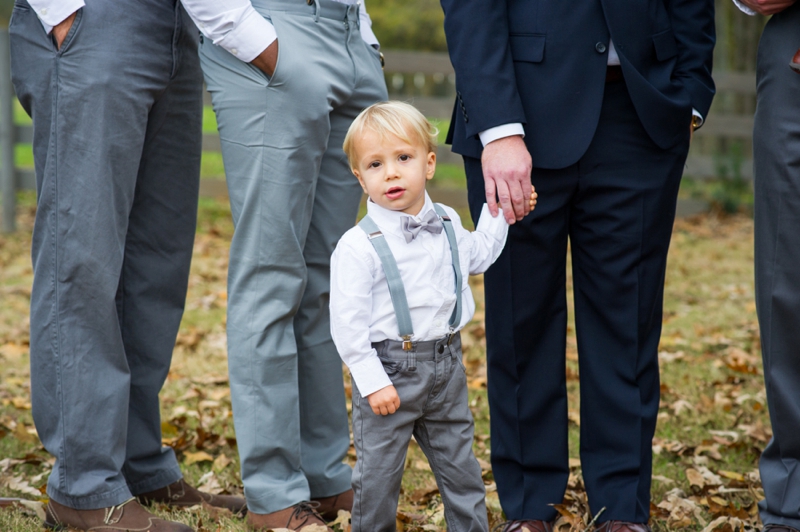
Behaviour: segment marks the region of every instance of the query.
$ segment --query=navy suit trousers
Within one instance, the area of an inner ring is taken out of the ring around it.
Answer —
[[[554,519],[557,513],[549,504],[562,502],[568,478],[568,431],[565,359],[567,323],[566,258],[568,248],[572,254],[576,330],[580,365],[581,415],[580,459],[593,515],[605,508],[602,518],[646,523],[649,513],[652,444],[659,404],[659,376],[657,352],[661,328],[664,275],[680,180],[689,145],[690,123],[686,122],[686,137],[670,149],[659,148],[646,132],[636,114],[624,82],[606,83],[600,120],[592,142],[576,164],[557,170],[533,168],[532,181],[540,196],[535,211],[511,227],[505,251],[485,275],[489,405],[491,417],[492,463],[501,503],[508,519]],[[475,222],[485,201],[483,178],[479,159],[465,158],[471,211]]]

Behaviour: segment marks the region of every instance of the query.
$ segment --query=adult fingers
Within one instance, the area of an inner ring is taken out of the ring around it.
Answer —
[[[530,203],[526,200],[531,197],[532,191],[532,185],[530,180],[530,176],[525,176],[520,182],[522,190],[522,197],[523,215],[519,219],[530,213],[531,209]]]
[[[496,216],[498,212],[496,197],[497,195],[497,191],[496,184],[493,178],[485,174],[484,179],[485,189],[485,193],[487,205],[492,216]]]
[[[509,190],[508,183],[502,180],[498,180],[496,184],[497,188],[497,194],[500,206],[503,210],[506,221],[510,224],[515,223],[516,219],[515,213],[514,213],[511,201],[511,194]]]
[[[520,221],[529,211],[529,205],[526,200],[530,195],[529,191],[526,196],[523,191],[524,187],[523,183],[515,179],[509,179],[507,183],[510,199],[510,205],[513,211],[516,221]]]

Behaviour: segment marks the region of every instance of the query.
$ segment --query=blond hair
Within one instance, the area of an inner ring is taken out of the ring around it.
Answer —
[[[388,133],[412,145],[423,145],[427,152],[436,152],[438,129],[429,122],[422,113],[410,104],[398,101],[388,101],[374,104],[364,110],[355,118],[346,135],[343,146],[344,151],[352,168],[356,168],[356,160],[355,139],[362,136],[366,130],[377,133],[383,139]]]

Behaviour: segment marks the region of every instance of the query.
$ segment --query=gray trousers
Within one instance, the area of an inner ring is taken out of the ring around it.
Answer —
[[[197,31],[176,0],[87,0],[59,51],[27,2],[17,0],[10,23],[13,83],[20,102],[33,119],[33,144],[38,196],[32,250],[34,278],[31,300],[31,380],[33,415],[41,442],[57,458],[48,482],[48,495],[61,504],[80,509],[108,507],[178,480],[182,476],[172,450],[162,447],[158,394],[167,375],[185,299],[196,222],[201,136],[202,80],[196,50]]]
[[[788,68],[788,64],[800,44],[800,4],[796,4],[783,12],[773,16],[766,26],[759,46],[757,66],[757,107],[754,132],[755,180],[755,248],[756,300],[760,327],[765,381],[773,436],[759,460],[765,500],[760,503],[761,517],[764,524],[780,524],[800,528],[800,76]]]
[[[253,7],[275,25],[279,43],[279,58],[272,78],[205,39],[200,48],[201,63],[216,113],[235,229],[230,252],[227,325],[230,380],[234,420],[248,509],[258,513],[273,512],[311,498],[331,496],[349,490],[352,470],[342,462],[350,445],[340,359],[330,336],[328,305],[330,256],[340,236],[354,225],[362,192],[343,154],[342,143],[350,123],[363,108],[387,97],[377,51],[363,43],[359,31],[358,6],[323,0],[309,4],[303,0],[256,0]]]
[[[393,414],[385,416],[376,415],[354,384],[352,403],[353,430],[357,459],[352,481],[355,497],[351,518],[353,532],[394,532],[396,528],[396,514],[407,450],[412,434],[428,459],[444,503],[447,528],[449,532],[488,532],[488,524],[481,470],[472,450],[474,423],[469,407],[465,369],[461,360],[462,353],[460,335],[456,335],[449,346],[446,338],[436,341],[417,343],[413,351],[403,351],[401,342],[388,340],[374,345],[387,373],[396,389],[401,401],[400,408]]]

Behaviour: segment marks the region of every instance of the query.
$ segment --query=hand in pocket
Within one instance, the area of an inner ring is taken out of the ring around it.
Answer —
[[[74,12],[59,24],[53,27],[52,34],[54,38],[56,43],[57,49],[60,49],[70,30],[73,24],[76,17],[77,12],[78,11]]]
[[[276,38],[270,45],[255,58],[250,62],[265,73],[270,77],[273,75],[276,67],[278,56],[278,41]]]

